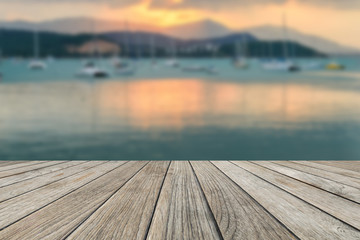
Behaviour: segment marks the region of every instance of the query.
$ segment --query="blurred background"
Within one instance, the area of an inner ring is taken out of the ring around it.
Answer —
[[[192,160],[275,160],[358,160],[360,156],[360,33],[359,22],[360,2],[277,0],[238,1],[158,0],[129,1],[125,0],[67,1],[16,0],[0,2],[0,143],[0,160],[73,160],[77,159]]]

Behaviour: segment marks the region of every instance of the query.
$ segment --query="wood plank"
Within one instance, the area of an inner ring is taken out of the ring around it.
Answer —
[[[360,161],[313,161],[316,163],[331,166],[335,167],[349,170],[359,172],[360,174]]]
[[[0,188],[8,185],[34,178],[35,177],[44,175],[61,170],[61,169],[65,169],[69,167],[78,165],[85,162],[77,161],[71,161],[67,162],[63,162],[59,164],[54,165],[50,165],[50,166],[38,169],[33,170],[19,174],[6,177],[2,178],[0,178]]]
[[[86,170],[97,166],[104,163],[102,162],[97,162],[91,161],[80,165],[78,165],[64,169],[45,175],[30,179],[0,188],[0,202],[6,201],[6,200],[37,189],[54,182],[64,179],[68,177],[79,173]]]
[[[26,161],[1,161],[0,159],[0,168],[3,167],[17,164],[22,163],[28,162]]]
[[[349,186],[327,179],[320,177],[304,172],[295,169],[280,165],[267,161],[256,161],[254,163],[272,170],[293,178],[311,185],[325,190],[337,195],[338,195],[356,202],[360,204],[360,189]]]
[[[315,175],[324,178],[340,183],[360,189],[360,179],[353,178],[341,175],[323,170],[310,167],[294,162],[284,161],[277,161],[273,163],[275,163],[280,165],[289,167],[297,170]]]
[[[44,161],[25,161],[25,162],[17,164],[13,164],[5,166],[1,166],[0,168],[0,172],[8,171],[13,169],[25,167],[32,165],[34,165],[44,163]]]
[[[358,211],[360,210],[360,205],[356,203],[343,198],[333,194],[299,181],[283,175],[261,166],[253,163],[247,162],[233,162],[238,166],[275,185],[276,186],[296,196],[320,209],[329,214],[337,218],[359,230],[360,228],[360,220]]]
[[[191,163],[198,178],[201,186],[209,203],[210,207],[219,226],[221,232],[224,239],[228,240],[235,239],[247,239],[251,236],[255,239],[271,240],[280,239],[296,239],[296,237],[291,233],[278,221],[266,211],[244,191],[235,184],[226,176],[209,162],[201,162],[193,161]]]
[[[11,169],[6,171],[0,172],[0,178],[3,178],[15,175],[18,175],[29,171],[38,170],[46,167],[55,165],[63,163],[65,161],[45,161],[47,162],[42,162],[38,164],[34,164],[18,168]]]
[[[128,162],[113,171],[108,173],[88,184],[80,188],[61,199],[30,215],[7,228],[1,232],[3,239],[12,239],[16,240],[31,239],[47,239],[52,240],[59,239],[63,239],[75,229],[108,199],[141,169],[148,163],[146,162]],[[110,235],[109,237],[104,239],[111,239]]]
[[[155,206],[169,163],[164,161],[159,162],[151,162],[127,183],[81,225],[66,239],[145,239]]]
[[[311,167],[323,170],[330,172],[335,173],[346,176],[354,178],[360,179],[360,173],[355,171],[348,170],[336,167],[320,164],[314,162],[306,161],[297,161],[297,163],[305,165]]]
[[[213,218],[204,196],[193,172],[189,162],[182,162],[176,161],[171,163],[170,167],[163,186],[150,228],[147,239],[152,240],[160,240],[175,239],[181,237],[183,239],[205,239],[209,240],[216,239],[221,239],[217,231],[216,224]]]
[[[293,232],[297,236],[301,239],[341,239],[354,240],[360,238],[360,232],[352,227],[327,214],[315,207],[273,185],[263,180],[249,172],[229,162],[211,162],[227,175],[279,220]]]
[[[48,204],[79,188],[97,178],[119,166],[124,163],[116,162],[109,162],[105,163],[72,176],[45,186],[4,202],[0,203],[0,229],[4,228],[10,225],[29,214],[42,208]]]

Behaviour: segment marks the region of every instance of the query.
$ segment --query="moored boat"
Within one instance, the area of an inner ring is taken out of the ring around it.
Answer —
[[[34,70],[43,70],[47,68],[47,64],[39,59],[40,46],[39,41],[39,35],[37,31],[34,31],[34,47],[33,45],[34,53],[34,57],[30,62],[28,66],[29,69]]]
[[[332,62],[328,64],[325,67],[325,69],[330,70],[345,70],[346,67],[344,67],[346,66],[337,62]]]

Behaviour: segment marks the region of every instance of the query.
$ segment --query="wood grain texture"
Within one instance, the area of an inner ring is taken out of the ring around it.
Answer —
[[[290,178],[279,173],[273,171],[261,166],[248,162],[234,162],[233,163],[242,168],[267,181],[284,190],[319,208],[320,209],[356,228],[359,230],[360,228],[360,220],[358,212],[360,209],[360,205],[358,204],[338,196],[294,179]],[[341,206],[342,211],[339,211],[339,206]]]
[[[255,199],[274,216],[282,222],[286,226],[297,236],[301,239],[328,239],[355,240],[360,238],[360,232],[352,227],[327,214],[315,207],[269,183],[241,168],[229,162],[211,162],[216,166],[233,180],[249,194]]]
[[[341,183],[350,186],[360,189],[360,179],[353,178],[334,173],[319,169],[311,167],[298,163],[294,162],[282,161],[277,161],[276,164],[287,166],[294,169],[308,173],[321,177]]]
[[[48,174],[40,176],[3,187],[0,188],[0,203],[9,199],[36,189],[63,179],[86,170],[97,166],[104,163],[102,162],[87,162],[80,165],[73,166],[68,168],[64,169]]]
[[[38,189],[0,203],[0,229],[6,227],[20,219],[52,202],[77,189],[89,182],[97,178],[111,170],[121,165],[123,163],[115,162],[109,162],[105,163],[72,176],[45,186]]]
[[[128,162],[88,184],[80,188],[61,199],[30,215],[0,232],[0,238],[5,239],[19,240],[30,239],[47,239],[52,240],[63,239],[83,222],[111,196],[139,171],[142,168],[148,163],[146,162]],[[112,239],[110,237],[103,239]]]
[[[104,204],[70,235],[67,239],[144,239],[147,233],[147,230],[150,223],[157,199],[167,170],[170,162],[160,161],[162,162],[151,162],[129,181]]]
[[[266,161],[256,161],[254,163],[272,170],[293,178],[311,185],[325,190],[356,202],[360,204],[360,189],[349,186],[327,179],[291,168]]]
[[[211,209],[219,226],[221,232],[224,239],[228,240],[235,239],[248,239],[250,235],[252,239],[267,239],[271,240],[280,239],[296,239],[293,235],[245,192],[223,174],[209,162],[199,162],[193,161],[191,163],[199,180],[201,186],[209,203]]]
[[[8,171],[14,169],[18,169],[20,168],[29,166],[39,164],[44,163],[44,161],[24,161],[26,162],[19,163],[15,165],[16,164],[12,164],[4,166],[0,166],[0,172]]]
[[[359,220],[356,215],[358,211],[359,189],[338,181],[357,179],[356,168],[360,162],[320,162],[290,163],[298,167],[280,165],[276,162],[204,162],[161,162],[87,162],[77,165],[67,162],[50,165],[55,162],[36,161],[32,162],[13,162],[9,164],[0,162],[1,174],[16,173],[0,179],[0,183],[7,185],[0,188],[0,224],[3,228],[0,232],[0,239],[13,239],[17,240],[32,239],[107,239],[261,239],[294,239],[296,235],[301,239],[342,239],[347,240],[360,239]]]
[[[22,174],[26,172],[41,169],[50,166],[52,166],[60,164],[64,162],[65,161],[49,161],[47,162],[42,162],[38,164],[33,164],[26,166],[5,171],[1,172],[0,173],[0,179],[3,178],[16,175]]]
[[[323,170],[334,173],[350,177],[360,179],[360,173],[358,172],[344,169],[326,165],[324,165],[308,161],[298,161],[296,162],[313,168],[314,168]]]
[[[208,240],[217,239],[221,239],[217,231],[215,223],[212,218],[212,214],[207,204],[203,194],[190,165],[189,162],[180,162],[176,161],[171,163],[170,167],[163,186],[150,228],[147,239],[152,240],[157,240],[186,239],[190,240],[195,239],[204,239]]]
[[[53,165],[46,167],[29,171],[19,174],[6,177],[2,178],[0,178],[0,188],[5,186],[30,179],[39,176],[45,175],[49,173],[55,172],[69,167],[78,165],[85,162],[73,161],[69,161],[71,162],[64,162],[59,164]]]
[[[27,162],[25,161],[1,161],[0,159],[0,170],[2,166],[3,167],[17,164]]]
[[[333,167],[345,169],[358,172],[359,174],[360,172],[360,161],[313,161],[316,163],[324,165],[333,166]]]

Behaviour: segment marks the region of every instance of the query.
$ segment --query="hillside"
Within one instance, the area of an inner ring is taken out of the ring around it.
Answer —
[[[80,17],[78,18],[69,18],[57,19],[40,22],[16,21],[0,21],[0,29],[33,31],[35,29],[41,31],[58,33],[59,34],[68,34],[72,35],[85,34],[90,32],[105,33],[111,32],[115,33],[129,30],[146,33],[149,32],[184,40],[205,40],[213,38],[220,38],[239,33],[248,33],[259,40],[267,41],[272,40],[278,41],[284,38],[282,26],[259,26],[246,29],[231,29],[223,24],[210,19],[164,28],[160,28],[151,23],[131,22],[125,25],[124,21],[115,21]],[[305,33],[301,31],[290,28],[288,28],[289,38],[292,41],[324,53],[329,55],[344,54],[360,54],[360,49],[345,46],[319,36]]]
[[[250,34],[244,33],[233,34],[221,37],[197,40],[185,40],[154,33],[138,32],[112,32],[97,35],[99,49],[104,55],[112,55],[116,53],[125,54],[132,57],[141,56],[146,57],[150,56],[152,41],[156,51],[156,55],[160,57],[169,56],[174,52],[174,46],[176,46],[178,56],[189,57],[207,57],[211,56],[228,57],[233,57],[235,53],[235,42],[246,42],[248,56],[267,57],[283,57],[283,43],[278,41],[268,42],[259,40]],[[80,57],[90,54],[95,47],[94,40],[94,36],[89,34],[80,34],[76,35],[45,32],[40,32],[40,55],[45,56],[51,55],[57,57]],[[0,38],[0,45],[3,50],[3,56],[14,56],[31,57],[33,54],[33,32],[29,31],[13,30],[2,30]],[[288,44],[290,52],[296,53],[296,56],[312,56],[321,54],[312,49],[296,43],[290,42]]]

